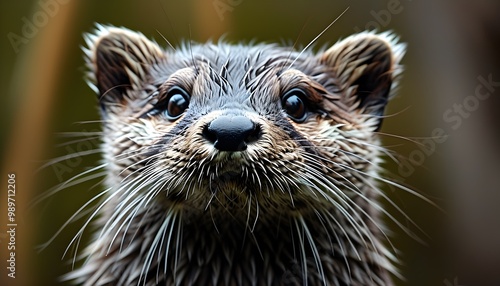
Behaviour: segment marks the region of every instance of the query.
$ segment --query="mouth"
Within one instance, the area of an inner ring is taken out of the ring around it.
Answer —
[[[245,159],[241,157],[241,154],[230,153],[228,154],[223,154],[226,156],[224,158],[210,163],[210,168],[212,171],[212,175],[210,180],[221,183],[228,182],[242,182],[246,180],[246,175],[248,175],[248,164]]]
[[[236,170],[230,169],[228,170],[224,170],[217,173],[215,177],[210,180],[209,187],[211,193],[222,193],[226,195],[241,195],[247,188],[247,179],[244,175],[241,170]]]

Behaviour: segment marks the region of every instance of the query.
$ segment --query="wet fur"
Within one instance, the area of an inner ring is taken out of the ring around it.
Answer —
[[[95,33],[87,36],[88,47],[86,51],[90,83],[99,96],[103,122],[102,148],[107,187],[91,220],[97,228],[92,244],[83,253],[84,265],[65,277],[83,285],[391,285],[394,258],[379,217],[384,212],[377,198],[382,195],[378,185],[382,151],[376,133],[381,124],[384,108],[394,91],[401,68],[399,64],[405,49],[392,34],[361,33],[341,41],[326,50],[314,53],[308,50],[302,52],[274,45],[231,45],[226,43],[188,44],[178,48],[165,50],[139,33],[121,28],[99,26]],[[201,136],[204,126],[228,109],[250,118],[262,128],[262,137],[242,152],[220,152]],[[173,86],[181,86],[192,95],[189,107],[180,118],[172,122],[160,113],[155,115],[149,111]],[[298,123],[288,118],[280,103],[281,96],[293,87],[306,91],[310,114],[304,123]]]

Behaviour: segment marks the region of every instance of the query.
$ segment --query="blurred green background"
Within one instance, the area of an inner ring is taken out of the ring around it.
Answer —
[[[96,97],[84,81],[84,65],[81,48],[84,44],[82,34],[93,30],[95,22],[127,27],[141,32],[166,46],[161,34],[175,46],[185,39],[200,42],[225,36],[228,41],[297,42],[304,47],[349,6],[347,13],[318,39],[316,46],[335,43],[339,39],[364,29],[393,30],[409,47],[403,62],[405,70],[398,96],[391,101],[381,133],[384,145],[400,154],[398,163],[387,159],[386,169],[399,181],[430,198],[446,210],[446,215],[422,200],[403,191],[389,188],[387,193],[427,234],[420,232],[388,205],[390,212],[425,240],[425,244],[420,243],[389,221],[392,243],[400,250],[401,272],[406,281],[398,281],[397,285],[500,285],[500,138],[499,87],[494,82],[500,82],[500,5],[494,0],[467,1],[395,0],[372,1],[278,0],[262,0],[116,1],[37,0],[33,1],[0,1],[0,107],[1,192],[0,219],[0,285],[59,285],[58,277],[71,269],[72,250],[63,258],[66,248],[84,221],[67,226],[43,251],[37,249],[50,239],[76,210],[101,190],[99,178],[68,188],[33,205],[34,200],[55,186],[98,164],[99,154],[80,156],[40,169],[50,159],[98,148],[98,140],[89,135],[78,140],[60,133],[91,132],[99,129]],[[6,192],[7,174],[15,171],[17,179],[16,279],[7,278]],[[445,142],[437,137],[436,128],[449,135]],[[490,93],[488,99],[478,99],[477,92]]]

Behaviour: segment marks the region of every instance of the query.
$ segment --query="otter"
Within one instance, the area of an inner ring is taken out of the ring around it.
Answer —
[[[395,92],[402,69],[400,62],[406,48],[394,34],[369,32],[355,34],[319,51],[303,50],[272,44],[187,43],[175,48],[164,48],[140,33],[124,28],[98,25],[95,33],[87,35],[85,52],[90,85],[97,92],[103,125],[102,153],[106,175],[105,188],[91,218],[96,231],[92,241],[81,255],[84,263],[64,277],[82,285],[392,285],[393,276],[397,274],[394,251],[388,246],[381,215],[380,165],[384,150],[377,135],[382,122],[386,105]]]

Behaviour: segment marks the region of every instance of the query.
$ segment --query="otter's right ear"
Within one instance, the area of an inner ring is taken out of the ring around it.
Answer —
[[[108,104],[118,103],[126,99],[131,99],[134,93],[130,92],[143,83],[149,73],[150,67],[163,59],[164,55],[158,44],[149,40],[143,35],[127,29],[98,25],[95,34],[86,34],[85,38],[88,48],[84,49],[87,65],[90,71],[88,75],[91,86],[98,94],[101,106],[105,108]]]
[[[372,32],[363,32],[344,39],[336,44],[321,55],[321,62],[326,65],[332,68],[335,74],[338,86],[343,94],[342,100],[352,111],[356,111],[377,119],[372,121],[379,129],[386,104],[393,93],[402,70],[400,63],[405,51],[405,44],[399,43],[397,37],[390,33],[376,34]]]

